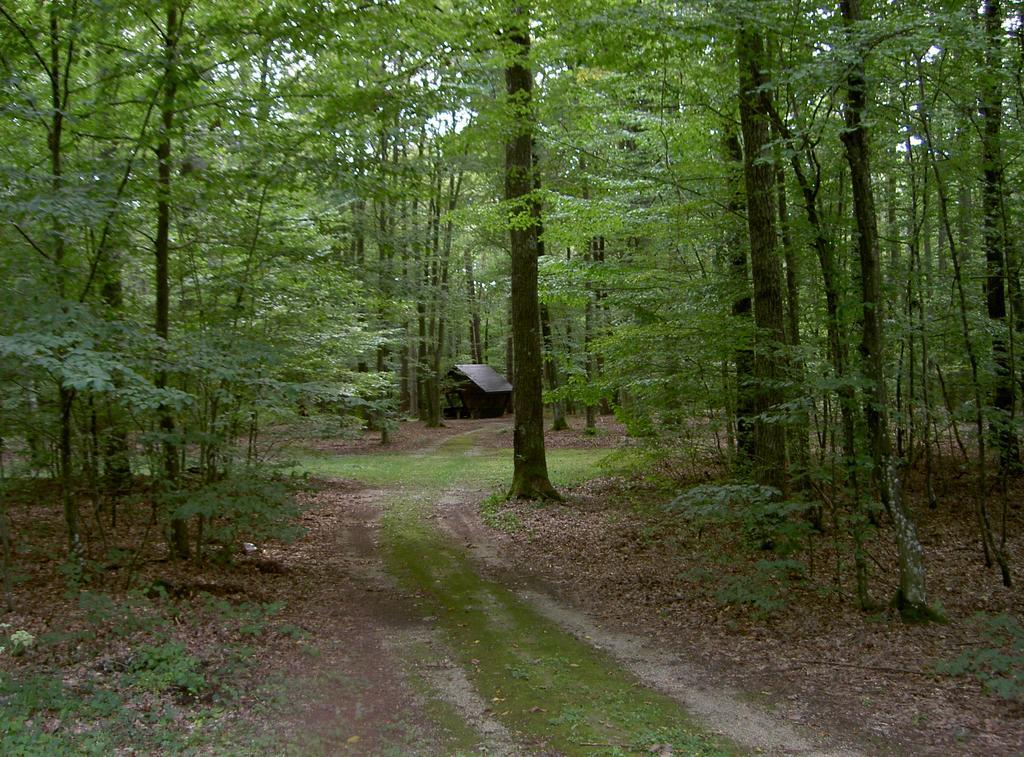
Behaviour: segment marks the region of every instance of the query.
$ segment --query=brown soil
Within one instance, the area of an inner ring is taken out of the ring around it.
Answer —
[[[298,656],[293,645],[280,649],[267,661],[267,672],[287,681],[288,700],[282,709],[283,721],[273,725],[284,742],[308,750],[329,753],[350,750],[354,753],[377,753],[397,744],[424,755],[435,751],[441,741],[423,710],[419,694],[410,687],[401,662],[391,651],[391,637],[423,623],[409,598],[395,588],[378,566],[375,534],[379,512],[376,493],[351,483],[331,482],[309,496],[309,509],[302,519],[308,535],[298,544],[268,549],[267,557],[284,566],[288,580],[278,582],[274,597],[287,602],[287,620],[309,633],[305,647]]]

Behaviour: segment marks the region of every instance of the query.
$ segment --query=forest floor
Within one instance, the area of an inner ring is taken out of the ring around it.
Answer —
[[[714,473],[690,465],[659,477],[629,475],[622,464],[624,431],[604,417],[598,435],[572,431],[549,435],[549,467],[568,501],[558,505],[507,504],[494,495],[509,479],[510,420],[449,422],[442,430],[404,423],[385,452],[369,434],[357,441],[311,443],[298,453],[301,466],[315,475],[302,517],[305,535],[292,544],[269,544],[226,565],[189,566],[156,560],[127,568],[106,566],[93,576],[70,576],[59,564],[60,526],[46,492],[33,488],[11,498],[19,578],[6,633],[24,628],[38,641],[20,656],[0,655],[0,735],[5,753],[164,752],[423,754],[759,753],[780,754],[1016,754],[1024,752],[1024,706],[987,694],[975,679],[936,674],[935,665],[984,644],[975,614],[1021,618],[1021,592],[1002,589],[972,550],[970,514],[948,505],[922,521],[932,589],[951,619],[946,625],[905,626],[885,609],[869,616],[854,610],[826,538],[814,546],[816,574],[798,579],[758,572],[759,557],[737,553],[735,534],[685,525],[663,511],[667,479],[695,483]],[[870,546],[880,567],[892,558],[883,540]],[[1024,559],[1019,538],[1007,543],[1015,567]],[[1020,534],[1021,513],[1011,509],[1011,534]],[[82,581],[88,591],[67,592],[68,581]],[[943,501],[960,503],[953,481]],[[746,594],[722,591],[746,583]]]

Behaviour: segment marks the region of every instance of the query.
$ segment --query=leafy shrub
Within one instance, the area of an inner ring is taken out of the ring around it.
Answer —
[[[188,653],[186,647],[178,641],[170,640],[158,645],[146,645],[137,650],[130,669],[133,686],[142,691],[160,693],[170,688],[175,688],[194,695],[206,687],[206,681],[200,671],[200,661]]]
[[[953,660],[938,664],[936,668],[938,672],[953,675],[972,675],[979,680],[990,693],[1009,700],[1024,701],[1024,628],[1018,619],[1005,613],[993,617],[979,616],[983,625],[983,637],[991,646],[978,647],[966,650]]]
[[[715,587],[714,597],[723,604],[747,606],[762,617],[781,609],[785,603],[784,597],[791,586],[805,581],[805,564],[795,558],[805,546],[812,527],[807,519],[800,516],[813,507],[813,503],[781,499],[779,491],[771,487],[751,484],[697,485],[675,498],[665,509],[679,514],[700,528],[707,526],[724,526],[741,535],[743,545],[750,549],[771,549],[778,558],[758,560],[751,570],[739,575],[725,576],[711,572],[706,577]]]
[[[24,629],[18,629],[8,635],[6,638],[0,637],[0,655],[8,651],[14,656],[19,656],[23,654],[36,643],[36,637]],[[0,623],[0,631],[10,628],[10,624],[4,623]]]
[[[273,538],[284,541],[293,540],[301,535],[301,529],[295,523],[300,511],[294,496],[294,483],[285,479],[262,476],[251,471],[224,479],[204,484],[196,489],[165,493],[175,517],[185,519],[195,516],[206,517],[206,540],[226,545],[246,541],[260,541]]]
[[[752,606],[758,616],[766,616],[784,607],[785,603],[782,597],[790,584],[803,579],[805,570],[802,563],[792,560],[762,560],[757,562],[754,574],[731,577],[725,580],[722,585],[715,593],[715,599],[724,604],[739,604]]]
[[[232,624],[240,634],[252,636],[262,635],[268,628],[271,618],[281,612],[286,606],[283,601],[260,603],[245,602],[234,604],[222,598],[209,596],[206,601],[206,609],[215,615],[221,623]]]
[[[678,513],[701,527],[708,525],[722,525],[738,527],[748,545],[761,548],[770,548],[782,555],[792,555],[801,549],[812,526],[805,520],[794,517],[816,507],[815,503],[802,501],[782,500],[779,491],[771,487],[752,484],[719,484],[694,486],[678,496],[665,507],[670,511]]]
[[[63,576],[68,593],[73,596],[79,592],[82,586],[93,581],[103,574],[103,566],[97,561],[85,559],[79,556],[75,556],[65,560],[57,566],[58,573]]]

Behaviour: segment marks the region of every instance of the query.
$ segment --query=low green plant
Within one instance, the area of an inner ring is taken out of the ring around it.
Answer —
[[[9,638],[11,646],[11,651],[13,655],[18,656],[22,655],[35,644],[35,637],[30,633],[22,628],[12,633]]]
[[[724,604],[750,605],[758,616],[764,617],[783,608],[785,604],[785,594],[792,584],[803,580],[805,569],[800,561],[781,559],[783,560],[761,560],[756,563],[754,572],[727,578],[715,593],[715,599]]]
[[[162,493],[163,505],[177,518],[187,519],[197,516],[203,517],[206,524],[204,538],[209,542],[230,545],[245,541],[264,541],[270,539],[290,542],[302,535],[302,529],[295,523],[300,511],[294,495],[297,484],[295,480],[282,477],[267,476],[249,471],[235,474],[224,479],[203,484],[197,488]],[[230,559],[233,550],[225,548],[218,553],[224,559]]]
[[[36,639],[34,635],[23,629],[18,629],[6,636],[6,638],[0,635],[0,654],[7,652],[14,656],[19,656],[35,645]],[[8,623],[0,623],[0,633],[11,627]]]
[[[104,574],[104,566],[100,562],[83,558],[79,556],[74,556],[59,563],[56,570],[64,579],[69,594],[73,596],[79,592],[82,587],[92,582]]]
[[[784,500],[776,489],[754,484],[737,483],[693,486],[666,505],[666,509],[681,516],[700,529],[710,526],[724,527],[741,536],[741,543],[746,549],[762,552],[769,550],[773,558],[757,560],[751,569],[736,575],[694,574],[692,580],[712,582],[715,599],[724,604],[750,607],[757,616],[765,617],[784,607],[787,593],[794,585],[805,582],[806,566],[798,557],[808,544],[813,525],[805,515],[816,504],[804,501]]]
[[[990,693],[1008,700],[1024,701],[1024,628],[1018,618],[1004,613],[996,616],[979,615],[978,619],[982,626],[984,645],[965,650],[955,659],[935,665],[937,672],[953,675],[970,675],[979,680]]]
[[[738,528],[748,546],[763,549],[770,549],[781,555],[790,556],[802,549],[812,526],[806,518],[799,517],[818,505],[813,502],[782,499],[779,490],[766,486],[746,483],[702,485],[691,487],[666,505],[666,509],[679,514],[699,527],[710,525],[724,525]]]
[[[522,527],[522,522],[518,515],[508,508],[508,503],[505,496],[498,492],[494,492],[480,503],[480,511],[483,522],[491,528],[509,533],[514,533]]]
[[[141,593],[133,592],[122,598],[116,599],[111,595],[99,592],[81,591],[78,596],[79,607],[86,613],[87,620],[94,626],[101,628],[107,628],[116,635],[124,637],[130,636],[138,632],[153,632],[165,627],[171,622],[157,606]],[[163,587],[158,587],[161,592]]]
[[[0,676],[0,746],[0,754],[20,755],[85,754],[98,754],[109,753],[109,744],[105,749],[101,739],[93,740],[72,737],[61,729],[51,733],[40,728],[39,723],[57,716],[63,718],[70,714],[89,709],[87,704],[69,695],[58,676],[44,675],[26,675],[22,676]]]
[[[278,633],[282,635],[297,641],[301,641],[307,639],[310,635],[310,633],[301,627],[291,624],[283,624],[276,629]]]
[[[195,695],[206,687],[207,683],[200,670],[200,660],[189,654],[184,644],[175,640],[169,640],[160,644],[143,646],[136,650],[130,669],[131,685],[138,690],[154,693],[161,693],[172,688]]]
[[[252,636],[262,635],[267,630],[271,618],[284,608],[285,603],[281,601],[260,604],[254,603],[247,606],[247,615],[239,628],[240,633]]]
[[[218,618],[221,622],[233,624],[239,633],[250,636],[258,636],[265,632],[269,626],[271,618],[281,612],[286,605],[283,601],[264,603],[243,602],[233,603],[225,599],[212,596],[208,596],[206,600],[206,608]]]

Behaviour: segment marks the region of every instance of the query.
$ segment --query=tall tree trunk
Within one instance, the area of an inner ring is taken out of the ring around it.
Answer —
[[[835,246],[826,229],[819,209],[820,173],[817,169],[819,162],[812,146],[806,148],[807,163],[816,179],[812,182],[797,151],[797,143],[793,135],[774,109],[772,115],[773,124],[790,146],[790,163],[802,195],[805,214],[812,231],[812,244],[821,268],[826,308],[827,351],[837,383],[842,432],[843,476],[838,485],[850,484],[855,515],[852,533],[854,540],[854,556],[858,605],[865,610],[872,609],[876,604],[870,599],[866,555],[862,547],[864,522],[861,512],[860,481],[857,470],[856,429],[856,398],[850,375],[846,332],[840,316],[842,304],[842,288],[840,282],[840,267],[836,259]]]
[[[64,118],[68,108],[69,85],[67,78],[74,52],[73,39],[69,37],[68,47],[65,58],[61,57],[62,44],[59,5],[52,1],[49,8],[49,64],[47,71],[50,87],[52,109],[48,137],[52,190],[55,206],[59,206],[64,184],[63,173],[63,140]],[[73,492],[72,447],[72,413],[76,391],[62,384],[59,389],[60,426],[58,447],[61,494],[70,554],[77,555],[81,552],[78,504]],[[56,209],[52,218],[52,248],[51,257],[56,278],[57,294],[64,312],[68,312],[65,300],[67,293],[67,278],[64,222]]]
[[[738,321],[737,326],[740,336],[733,357],[736,379],[735,424],[735,450],[740,468],[750,467],[754,456],[754,438],[753,429],[756,412],[754,402],[754,354],[750,341],[752,306],[746,241],[738,223],[732,223],[730,218],[731,229],[728,235],[730,255],[730,282],[734,290],[731,314]],[[727,207],[730,216],[741,218],[744,210],[743,179],[743,155],[740,141],[733,128],[727,128],[724,145],[727,159],[735,169],[734,187]]]
[[[7,501],[3,477],[3,471],[0,467],[0,553],[0,574],[2,574],[3,594],[3,607],[6,612],[12,612],[14,608],[13,600],[12,551],[11,537],[9,523]],[[0,453],[4,446],[0,443]]]
[[[604,333],[608,319],[607,292],[598,286],[594,288],[593,294],[594,300],[594,308],[593,313],[594,321],[592,335]],[[602,235],[597,238],[597,244],[593,251],[593,262],[603,267],[605,262],[605,255],[606,237]],[[599,350],[594,355],[594,370],[595,378],[599,380],[604,372],[604,353]],[[598,410],[601,415],[608,415],[612,413],[611,404],[608,397],[602,392],[598,400]]]
[[[765,416],[779,413],[784,397],[782,390],[785,336],[783,309],[782,269],[778,249],[774,200],[775,182],[773,163],[765,150],[770,143],[770,100],[764,88],[766,82],[764,41],[760,32],[749,27],[742,27],[737,35],[737,57],[739,64],[740,116],[744,145],[744,170],[753,290],[754,321],[756,329],[754,355],[754,397],[756,416],[754,424],[754,473],[756,480],[785,492],[788,488],[785,426],[776,419],[768,420]]]
[[[540,321],[544,360],[544,377],[548,385],[548,389],[553,392],[558,389],[559,381],[557,365],[554,352],[549,308],[543,302],[540,306]],[[537,259],[543,258],[545,254],[543,230],[542,208],[539,199],[535,198],[532,204],[532,214],[535,221],[537,232]],[[561,431],[569,428],[565,418],[563,400],[556,400],[551,403],[553,419],[552,431]],[[534,150],[534,191],[539,193],[541,189],[541,183],[536,150]]]
[[[505,359],[505,367],[506,375],[510,383],[515,387],[515,362],[513,332],[513,303],[510,296],[506,316]]]
[[[987,314],[992,323],[992,354],[995,371],[992,402],[994,413],[990,422],[994,445],[999,452],[1000,468],[1004,475],[1015,467],[1020,459],[1017,435],[1012,424],[1015,399],[1013,373],[1007,342],[1006,267],[1005,242],[1003,235],[1003,171],[1001,142],[1002,96],[1000,77],[1002,66],[1002,13],[999,0],[984,0],[983,11],[986,41],[985,66],[981,76],[982,156],[983,178],[982,189],[983,238],[987,272],[985,283]]]
[[[584,318],[583,348],[585,365],[585,373],[588,387],[593,386],[597,379],[596,364],[592,347],[595,330],[595,300],[592,284],[588,281],[585,288],[586,300]],[[596,420],[597,408],[595,403],[588,397],[585,401],[585,431],[590,434],[596,433]],[[589,242],[589,247],[585,257],[588,265],[593,262],[599,243],[599,237],[592,237]]]
[[[155,243],[155,282],[156,294],[155,331],[166,349],[169,336],[169,264],[170,246],[169,241],[171,194],[171,149],[172,131],[176,109],[177,73],[181,24],[177,3],[172,0],[167,6],[166,27],[164,34],[164,76],[159,139],[156,150],[158,164],[157,189],[157,227]],[[170,408],[163,406],[160,410],[160,426],[163,437],[164,476],[169,487],[174,487],[179,474],[178,445],[175,441],[175,418]],[[190,550],[187,524],[184,519],[171,516],[172,554],[181,559],[188,559]],[[157,389],[164,389],[167,385],[167,371],[162,365],[154,377]]]
[[[979,373],[979,360],[970,329],[964,282],[963,262],[953,235],[949,232],[950,255],[953,266],[954,280],[959,307],[959,316],[961,331],[970,369],[974,403],[974,420],[977,438],[979,487],[976,510],[985,564],[990,567],[993,553],[999,566],[1003,583],[1007,587],[1011,586],[1012,579],[1006,554],[1001,545],[995,544],[988,509],[988,484],[987,447],[984,423],[984,404]],[[920,119],[925,137],[932,169],[935,177],[940,221],[951,231],[947,195],[936,157],[936,151],[927,115],[922,112]],[[948,396],[943,384],[943,391],[949,408]],[[944,383],[939,373],[940,382]]]
[[[509,47],[508,63],[505,71],[511,127],[506,147],[506,198],[516,219],[510,230],[511,260],[511,306],[515,385],[514,470],[509,497],[528,498],[561,498],[550,483],[547,468],[544,441],[542,390],[542,364],[539,328],[537,230],[530,195],[533,188],[533,161],[532,148],[533,126],[532,75],[529,65],[530,42],[529,29],[529,13],[525,5],[512,2],[507,19],[509,26],[506,36]]]
[[[448,218],[444,225],[443,236],[440,248],[439,272],[434,303],[437,325],[434,344],[432,346],[432,361],[431,370],[434,380],[430,417],[427,424],[429,428],[441,425],[441,407],[440,384],[443,362],[445,353],[448,315],[448,307],[449,275],[454,227],[451,215],[457,206],[462,183],[462,173],[449,175],[446,211]]]
[[[424,367],[426,374],[425,384],[426,414],[425,421],[428,428],[435,428],[441,426],[439,391],[439,378],[435,367],[438,363],[438,348],[443,338],[443,325],[439,325],[440,269],[440,245],[439,222],[441,211],[441,186],[442,182],[440,156],[435,154],[432,177],[430,183],[431,193],[428,205],[427,227],[430,255],[424,267],[425,273],[425,285],[423,297],[429,296],[427,303],[427,352]]]
[[[805,397],[804,368],[799,349],[801,342],[799,315],[800,311],[799,266],[790,226],[785,176],[781,157],[776,156],[775,167],[778,214],[785,263],[786,299],[786,340],[791,349],[790,368],[793,383],[801,393],[799,415],[794,420],[788,432],[789,447],[792,451],[792,472],[795,488],[801,490],[808,489],[810,460],[809,421],[806,408],[810,400]],[[816,510],[812,515],[816,526],[821,527],[820,511]]]
[[[922,290],[922,279],[920,259],[920,227],[918,223],[919,190],[914,156],[915,152],[913,142],[908,138],[906,145],[906,160],[908,167],[911,202],[909,221],[909,241],[911,265],[915,274],[916,294],[917,327],[920,333],[921,355],[921,389],[924,418],[923,439],[925,459],[925,477],[926,493],[930,509],[935,509],[937,505],[934,484],[933,446],[932,441],[933,411],[931,400],[927,304],[928,299]],[[924,163],[923,177],[927,177],[927,163]],[[923,209],[927,213],[927,204]],[[940,230],[946,227],[940,224]]]
[[[545,355],[544,362],[544,371],[549,390],[553,392],[558,390],[560,383],[558,368],[555,355],[551,322],[549,309],[546,304],[541,304],[541,329]],[[568,430],[569,426],[565,417],[564,402],[559,399],[551,403],[553,416],[552,431]]]
[[[884,368],[884,342],[878,233],[870,171],[870,157],[867,127],[864,122],[867,100],[864,54],[859,46],[858,27],[862,18],[859,0],[839,0],[847,34],[847,41],[854,49],[854,60],[849,70],[844,115],[846,127],[842,137],[851,174],[861,278],[862,318],[861,352],[865,376],[871,385],[864,405],[875,478],[883,504],[894,523],[899,556],[899,586],[896,602],[904,619],[925,619],[933,616],[927,602],[922,548],[916,532],[916,524],[901,498],[901,484],[891,452],[887,391]]]
[[[406,317],[401,326],[403,338],[399,359],[399,387],[400,393],[399,410],[404,416],[408,416],[413,402],[412,398],[414,385],[411,379],[410,350],[411,337],[410,322]],[[409,202],[403,198],[399,220],[401,231],[400,237],[402,241],[400,247],[401,270],[399,278],[403,286],[403,292],[409,292],[410,279]],[[403,162],[407,157],[404,144],[402,150]],[[403,191],[409,192],[409,188],[404,186]]]
[[[104,487],[113,500],[111,507],[111,527],[116,528],[117,499],[125,494],[130,488],[132,475],[128,430],[123,410],[116,402],[107,402],[106,425],[103,431],[103,471]],[[120,267],[120,261],[112,256],[108,256],[108,262],[104,264],[102,273],[103,281],[100,291],[101,297],[109,315],[116,318],[123,306],[123,288]],[[120,380],[114,383],[120,387]]]
[[[473,252],[470,245],[466,245],[464,251],[464,271],[467,300],[467,304],[469,308],[469,323],[470,349],[473,362],[479,364],[485,362],[483,353],[480,308],[474,271]]]

